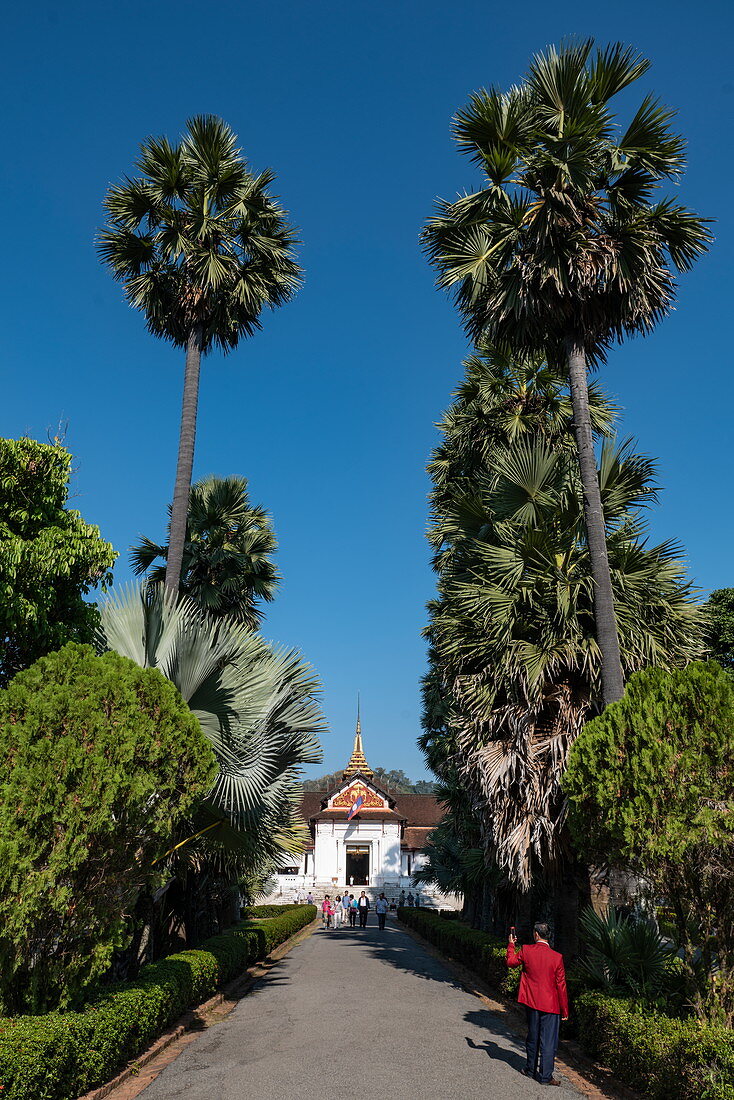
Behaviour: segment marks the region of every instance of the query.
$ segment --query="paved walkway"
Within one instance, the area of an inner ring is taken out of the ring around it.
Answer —
[[[561,1089],[548,1089],[522,1076],[524,1046],[478,999],[462,989],[445,967],[391,922],[383,934],[376,928],[317,932],[293,949],[238,1005],[224,1021],[205,1031],[142,1093],[144,1100],[256,1100],[283,1100],[357,1095],[394,1100],[534,1100],[551,1095],[573,1099],[581,1095],[565,1080]]]

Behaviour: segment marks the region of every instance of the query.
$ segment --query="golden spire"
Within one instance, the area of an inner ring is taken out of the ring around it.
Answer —
[[[359,771],[368,778],[372,778],[374,774],[372,769],[369,766],[363,751],[361,729],[359,695],[358,697],[358,703],[356,729],[353,751],[347,767],[343,773],[343,778],[347,779]]]

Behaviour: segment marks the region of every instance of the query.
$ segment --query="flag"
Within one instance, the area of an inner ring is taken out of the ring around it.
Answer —
[[[353,804],[349,812],[347,820],[351,820],[358,812],[362,806],[364,802],[364,796],[360,794]]]

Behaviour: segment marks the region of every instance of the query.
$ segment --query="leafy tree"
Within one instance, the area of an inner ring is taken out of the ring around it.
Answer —
[[[97,657],[91,648],[72,642],[17,675],[0,696],[0,989],[5,1012],[44,1011],[57,1004],[64,1008],[79,1001],[88,985],[107,970],[114,952],[130,938],[132,909],[141,890],[161,881],[153,861],[166,850],[179,820],[209,788],[216,773],[214,757],[198,723],[170,682],[156,670],[138,668],[133,662],[112,652]]]
[[[319,686],[312,670],[295,651],[273,648],[241,622],[208,617],[189,597],[179,597],[161,586],[132,588],[101,603],[98,648],[115,650],[144,668],[155,667],[174,683],[198,720],[213,749],[219,771],[206,800],[199,803],[189,829],[172,855],[171,866],[185,879],[186,907],[195,904],[202,873],[224,875],[230,882],[272,863],[281,864],[302,852],[308,835],[299,816],[301,767],[322,760],[318,734],[325,728],[317,699]],[[185,916],[189,941],[196,938],[190,911]]]
[[[682,670],[647,669],[630,678],[624,698],[585,726],[571,752],[563,785],[569,801],[569,818],[576,844],[590,860],[631,868],[648,880],[656,894],[665,898],[673,911],[686,960],[694,1005],[700,1016],[721,1017],[730,1025],[734,1017],[734,695],[734,681],[714,662],[695,662]],[[704,964],[704,983],[694,962],[699,951]]]
[[[196,483],[191,490],[180,590],[188,595],[210,615],[221,616],[226,615],[243,622],[252,629],[257,628],[263,616],[256,600],[272,600],[279,581],[278,572],[272,560],[277,544],[270,518],[262,507],[250,505],[246,477],[219,478],[211,476]],[[149,570],[148,577],[153,584],[165,581],[166,565],[153,565],[159,557],[165,563],[168,557],[168,545],[159,545],[143,537],[131,553],[131,562],[135,573],[139,575]]]
[[[393,770],[389,771],[377,766],[374,770],[374,778],[376,783],[398,793],[432,794],[434,790],[434,785],[431,781],[423,780],[412,782],[402,770]],[[303,790],[316,792],[333,790],[343,782],[343,772],[339,771],[313,779],[305,780],[302,785]]]
[[[589,716],[599,708],[602,693],[600,653],[595,640],[595,606],[580,483],[569,421],[571,408],[562,374],[536,357],[518,357],[487,345],[468,362],[467,376],[442,424],[444,438],[428,467],[433,480],[431,538],[438,577],[438,597],[429,604],[429,673],[424,684],[424,748],[432,751],[428,761],[444,783],[455,773],[466,787],[481,821],[488,866],[496,865],[516,891],[518,907],[542,883],[549,907],[577,905],[583,880],[576,872],[566,827],[566,805],[560,783],[569,749]],[[683,665],[702,649],[700,618],[674,544],[648,545],[639,507],[654,502],[653,463],[606,438],[599,473],[625,671],[629,673],[648,664]],[[594,391],[592,407],[599,431],[611,432],[614,410]],[[558,910],[559,922],[571,928],[575,913]],[[552,883],[569,875],[563,888]]]
[[[211,115],[192,118],[180,143],[172,146],[166,137],[146,139],[136,166],[141,175],[110,188],[104,201],[109,223],[99,237],[99,255],[123,285],[128,302],[144,314],[149,332],[187,351],[178,459],[170,526],[166,584],[173,591],[178,589],[184,554],[195,437],[201,357],[217,346],[227,353],[259,328],[264,307],[276,308],[291,298],[299,285],[301,272],[294,258],[295,237],[282,208],[267,190],[275,178],[270,170],[253,176],[237,145],[237,137],[222,120]]]
[[[658,191],[663,180],[678,180],[685,166],[684,141],[669,128],[673,113],[648,94],[624,129],[610,110],[610,101],[646,73],[650,63],[619,43],[595,51],[592,39],[534,56],[525,80],[508,91],[482,90],[455,116],[454,131],[458,146],[486,175],[483,189],[442,204],[424,232],[425,247],[443,288],[452,290],[470,336],[524,351],[540,352],[565,365],[569,380],[592,576],[597,641],[602,654],[603,696],[605,704],[622,696],[624,683],[613,588],[605,538],[605,521],[594,453],[587,375],[588,366],[602,361],[614,340],[649,331],[673,307],[676,272],[688,270],[713,239],[702,220]]]
[[[111,566],[117,556],[111,545],[101,539],[98,527],[86,523],[77,511],[66,508],[72,455],[58,443],[44,445],[25,437],[19,440],[0,439],[0,684],[5,683],[17,672],[69,640],[91,641],[97,619],[96,609],[82,598],[96,586],[111,583]]]
[[[704,607],[708,625],[708,642],[711,655],[721,666],[729,671],[734,671],[734,588],[725,588],[713,591]]]

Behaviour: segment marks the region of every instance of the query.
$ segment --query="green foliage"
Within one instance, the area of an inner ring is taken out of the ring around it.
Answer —
[[[211,475],[191,487],[180,591],[188,595],[210,615],[230,617],[256,629],[262,618],[262,611],[257,605],[258,600],[272,601],[280,577],[272,560],[277,544],[270,518],[262,507],[250,505],[245,477],[219,478]],[[144,537],[131,553],[131,563],[137,576],[149,569],[148,580],[154,584],[164,581],[169,545],[159,545]],[[159,557],[164,564],[153,565]]]
[[[125,287],[127,302],[144,313],[149,332],[184,347],[196,325],[201,329],[201,349],[206,352],[216,345],[227,351],[260,327],[260,314],[266,306],[274,308],[290,299],[300,284],[301,273],[293,255],[296,237],[280,204],[267,192],[275,177],[269,170],[254,176],[237,145],[237,137],[221,119],[209,115],[190,119],[180,143],[174,146],[165,138],[150,138],[143,142],[137,166],[140,175],[110,188],[104,201],[109,223],[99,236],[99,255]]]
[[[302,907],[297,903],[293,903],[282,905],[259,905],[249,906],[243,909],[242,914],[243,918],[262,919],[276,918]]]
[[[707,620],[708,632],[708,643],[711,656],[724,668],[730,672],[734,671],[734,588],[726,588],[713,591],[704,607]]]
[[[238,845],[243,862],[239,873],[244,873],[252,859],[281,858],[301,851],[306,834],[296,812],[300,797],[300,767],[322,760],[318,734],[325,727],[317,699],[319,686],[312,670],[295,651],[272,648],[240,621],[210,618],[189,598],[172,596],[160,586],[132,588],[102,603],[98,647],[123,653],[142,667],[157,667],[173,681],[194,713],[212,746],[220,768],[207,803],[214,814],[233,828],[217,830],[233,851]]]
[[[260,926],[255,923],[242,924],[205,942],[198,950],[181,952],[143,968],[135,981],[121,985],[99,997],[82,1012],[54,1013],[39,1017],[20,1017],[0,1020],[0,1086],[5,1100],[71,1100],[110,1079],[125,1063],[139,1056],[182,1011],[211,997],[220,987],[316,918],[316,907],[300,906]]]
[[[374,770],[374,778],[376,783],[381,786],[397,793],[434,794],[434,783],[426,780],[411,781],[402,770],[387,770],[377,766]],[[341,784],[344,775],[339,771],[314,779],[305,780],[302,785],[304,791],[328,791],[332,790]]]
[[[700,948],[707,972],[717,976],[698,992],[697,1011],[722,1012],[727,1023],[734,1017],[734,706],[734,680],[714,662],[694,662],[682,671],[645,670],[630,678],[624,698],[585,726],[571,753],[564,785],[569,801],[570,822],[577,845],[590,860],[627,865],[644,875],[672,907],[693,983],[693,954]]]
[[[619,1079],[652,1100],[734,1100],[734,1033],[728,1028],[703,1025],[694,1020],[676,1019],[643,1007],[630,1000],[587,991],[576,998],[573,1007],[578,1019],[578,1031],[581,1042],[587,1053],[609,1066]]]
[[[440,204],[424,233],[425,248],[438,273],[439,286],[452,290],[470,336],[542,351],[551,348],[563,355],[565,339],[574,334],[591,355],[601,356],[614,339],[649,330],[673,307],[676,273],[688,270],[713,240],[705,222],[660,191],[666,181],[677,182],[685,169],[685,141],[671,130],[672,113],[648,95],[626,125],[613,116],[611,100],[648,70],[649,62],[618,42],[600,50],[591,39],[553,47],[534,57],[522,82],[505,92],[493,88],[476,92],[454,118],[456,144],[486,176],[482,189]]]
[[[91,642],[97,620],[96,609],[82,598],[98,585],[106,586],[111,580],[110,570],[117,555],[110,544],[102,540],[98,528],[85,522],[79,513],[66,507],[72,455],[59,444],[41,444],[25,437],[19,440],[0,439],[0,684],[47,653],[70,641]]]
[[[78,1002],[89,984],[108,969],[114,950],[125,945],[131,932],[130,913],[141,889],[158,881],[153,862],[166,848],[178,822],[210,787],[216,772],[213,755],[197,721],[169,681],[154,669],[142,670],[131,661],[112,652],[99,657],[88,647],[72,642],[17,675],[0,695],[0,989],[6,1011],[38,1010]]]
[[[399,919],[413,929],[448,956],[477,973],[499,992],[508,995],[516,993],[519,983],[519,969],[510,970],[506,964],[506,943],[487,933],[471,929],[457,920],[448,920],[430,910],[405,907],[398,910]]]
[[[443,438],[428,467],[433,482],[431,539],[438,578],[438,597],[429,604],[430,669],[424,684],[424,752],[441,779],[463,785],[481,824],[488,857],[523,892],[564,865],[569,851],[565,801],[560,783],[570,746],[601,697],[601,659],[596,637],[593,584],[583,512],[583,495],[574,454],[570,402],[563,376],[540,355],[522,355],[484,343],[466,365],[466,376],[442,422]],[[598,391],[592,391],[592,419],[603,441],[599,474],[623,665],[628,674],[648,664],[682,665],[702,651],[700,618],[675,544],[648,545],[641,508],[655,501],[654,464],[627,445],[617,446],[610,439],[615,411]]]
[[[604,989],[620,988],[646,1000],[651,1000],[672,992],[679,983],[675,947],[663,938],[653,922],[617,916],[613,908],[600,915],[589,907],[580,915],[581,937],[585,948],[578,962],[592,986]]]

